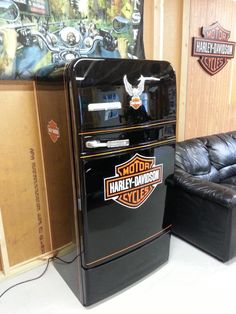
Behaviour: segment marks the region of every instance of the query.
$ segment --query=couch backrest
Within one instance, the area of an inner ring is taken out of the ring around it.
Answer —
[[[195,176],[214,182],[226,182],[236,184],[236,131],[231,132],[192,139],[177,143],[176,148],[176,166]]]

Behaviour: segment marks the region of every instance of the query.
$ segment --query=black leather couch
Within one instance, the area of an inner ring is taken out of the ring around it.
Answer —
[[[176,149],[176,164],[174,175],[168,178],[166,182],[167,188],[165,223],[172,224],[172,232],[176,235],[180,237],[222,261],[226,262],[236,255],[236,131],[188,140],[178,143]]]

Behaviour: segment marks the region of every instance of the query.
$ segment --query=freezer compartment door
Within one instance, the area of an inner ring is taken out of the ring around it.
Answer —
[[[146,149],[120,152],[118,153],[81,158],[83,190],[84,188],[82,203],[83,229],[82,239],[84,247],[82,259],[83,266],[87,268],[93,267],[111,260],[123,254],[127,253],[160,236],[169,226],[163,226],[164,211],[166,188],[164,183],[166,177],[173,172],[174,152],[174,144],[167,144]]]
[[[153,121],[162,121],[175,120],[176,112],[176,83],[175,74],[170,64],[164,61],[111,59],[79,59],[73,63],[68,69],[68,76],[70,76],[73,88],[71,95],[71,102],[75,108],[77,115],[78,126],[79,132],[86,132],[99,129],[107,129],[130,125],[149,123]]]

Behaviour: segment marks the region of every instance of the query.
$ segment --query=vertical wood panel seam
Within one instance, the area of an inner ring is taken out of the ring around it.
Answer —
[[[153,9],[154,10],[153,17],[153,57],[154,60],[157,60],[161,58],[160,53],[161,42],[160,27],[160,19],[161,21],[160,14],[161,14],[160,11],[161,7],[160,2],[162,0],[154,0],[154,4]]]
[[[159,53],[160,60],[163,60],[164,46],[164,0],[160,0],[160,19],[159,23],[160,31],[160,41],[159,46],[160,44]]]
[[[9,260],[6,243],[4,228],[1,211],[1,207],[0,210],[0,252],[2,264],[3,270],[3,272],[6,276],[9,273],[10,269]]]
[[[185,139],[186,114],[187,98],[188,73],[189,48],[190,16],[190,9],[191,5],[190,0],[183,0],[183,6],[182,29],[182,42],[181,49],[180,82],[180,88],[179,103],[177,115],[178,115],[177,132],[177,140],[180,141]]]
[[[145,57],[148,59],[153,59],[153,24],[154,22],[153,18],[154,10],[154,4],[153,0],[150,0],[150,2],[144,2],[144,6],[143,25],[143,33],[144,39],[143,37],[144,43]]]

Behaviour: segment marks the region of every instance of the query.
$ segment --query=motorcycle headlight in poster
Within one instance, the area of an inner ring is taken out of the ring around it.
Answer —
[[[0,65],[0,79],[27,79],[32,78],[35,72],[42,67],[51,64],[66,62],[78,57],[130,58],[144,58],[143,37],[143,4],[144,0],[14,0],[2,0],[0,3],[0,50],[1,54]]]

